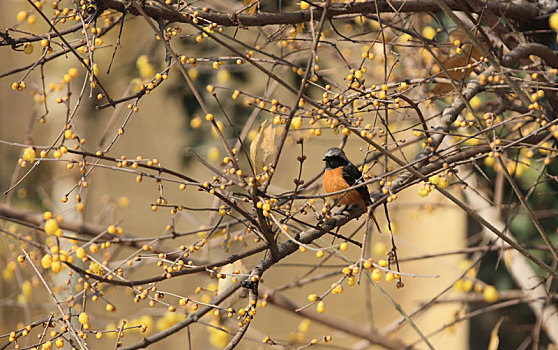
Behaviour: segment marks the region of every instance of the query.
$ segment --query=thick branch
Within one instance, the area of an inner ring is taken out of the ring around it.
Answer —
[[[544,45],[536,43],[528,43],[518,47],[514,49],[504,56],[502,60],[502,64],[507,67],[511,67],[517,62],[521,59],[525,58],[531,55],[535,55],[543,59],[546,64],[554,68],[558,68],[558,56],[555,51]]]
[[[261,13],[253,15],[243,14],[224,14],[215,12],[201,13],[196,17],[223,26],[244,26],[244,27],[303,23],[309,21],[313,18],[319,18],[322,14],[322,8],[313,8],[308,10],[280,13]],[[328,8],[326,19],[330,19],[344,15],[357,14],[393,13],[397,11],[401,13],[409,13],[439,11],[435,1],[427,0],[380,0],[356,3],[334,4]],[[527,22],[532,20],[538,13],[537,7],[529,5],[508,4],[492,1],[488,1],[486,5],[496,15],[504,17],[520,22]],[[181,13],[171,8],[155,5],[144,5],[143,9],[148,16],[155,19],[159,18],[173,22],[192,23],[192,17]],[[127,2],[123,0],[104,0],[104,6],[123,12],[128,12],[136,16],[141,14],[133,7],[127,7]],[[460,1],[448,0],[447,4],[452,10],[461,11],[462,7]]]
[[[558,343],[558,311],[554,305],[548,302],[549,296],[548,292],[545,288],[545,283],[537,274],[527,259],[516,251],[512,249],[506,252],[506,256],[505,265],[510,274],[525,294],[529,296],[532,300],[527,303],[538,317],[543,319],[542,326],[553,343]],[[496,206],[490,205],[475,191],[468,189],[464,191],[467,201],[471,206],[473,210],[475,210],[499,229],[503,231],[506,229],[506,225],[501,218],[501,210]],[[496,237],[490,230],[484,229],[483,234],[488,238],[492,240]],[[478,183],[478,178],[474,177],[471,181],[474,188],[479,190]],[[509,249],[509,244],[503,242],[499,249]],[[509,230],[506,230],[506,235],[515,241],[515,238]]]

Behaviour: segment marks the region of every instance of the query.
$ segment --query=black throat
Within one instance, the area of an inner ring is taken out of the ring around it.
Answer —
[[[336,156],[337,157],[329,157],[325,159],[326,165],[326,169],[330,170],[335,169],[339,167],[345,166],[347,163],[348,162],[344,159]]]

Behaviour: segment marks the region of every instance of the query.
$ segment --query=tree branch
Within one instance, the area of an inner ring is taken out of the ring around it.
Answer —
[[[196,18],[223,26],[240,26],[244,27],[295,24],[307,22],[314,18],[319,18],[322,14],[323,8],[315,7],[311,9],[292,12],[278,13],[259,13],[254,15],[230,13],[226,14],[215,12],[200,12]],[[331,4],[327,11],[326,20],[341,16],[355,14],[400,13],[435,12],[439,10],[435,1],[427,0],[380,0],[374,1]],[[521,22],[531,21],[538,13],[538,9],[530,5],[508,4],[493,1],[489,1],[485,5],[497,15]],[[151,5],[144,4],[142,8],[149,17],[156,19],[161,18],[171,22],[192,23],[193,16],[176,11],[170,7],[164,7],[155,3]],[[125,0],[104,0],[104,6],[122,12],[128,12],[135,16],[140,15],[139,11],[133,7],[128,7]],[[460,1],[450,0],[446,2],[452,10],[462,11]]]
[[[335,317],[326,315],[322,315],[310,309],[306,309],[300,310],[301,306],[284,296],[267,289],[263,289],[261,294],[269,294],[267,301],[273,305],[280,308],[291,312],[302,317],[304,317],[336,330],[343,331],[341,332],[367,340],[371,344],[380,345],[388,349],[401,349],[406,348],[406,345],[398,339],[394,339],[373,329],[357,324],[345,319],[341,320],[338,316]]]

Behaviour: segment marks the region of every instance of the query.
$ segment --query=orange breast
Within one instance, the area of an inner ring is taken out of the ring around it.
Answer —
[[[324,174],[323,183],[323,187],[326,193],[337,192],[346,189],[350,187],[344,179],[342,173],[342,167],[338,167],[338,168],[330,170],[326,170]],[[352,190],[345,193],[328,197],[328,202],[333,202],[337,201],[337,205],[358,205],[366,211],[367,206],[364,200],[358,191]]]

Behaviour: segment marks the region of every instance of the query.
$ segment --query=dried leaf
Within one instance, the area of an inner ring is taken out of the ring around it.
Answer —
[[[449,40],[451,44],[457,40],[463,43],[461,46],[463,53],[459,55],[453,55],[444,60],[442,64],[447,71],[449,76],[453,80],[466,80],[474,69],[458,69],[466,66],[476,60],[480,60],[482,54],[480,49],[472,45],[469,41],[469,39],[465,33],[460,29],[456,29],[450,33]],[[454,87],[450,84],[445,84],[439,83],[431,90],[435,94],[439,94],[451,91]],[[441,77],[447,77],[446,74],[442,74]]]
[[[498,321],[494,327],[491,332],[490,341],[488,346],[488,350],[497,350],[499,345],[499,339],[498,332],[501,325],[505,317],[501,317]]]
[[[263,174],[263,168],[274,160],[280,138],[279,136],[283,133],[283,128],[278,128],[273,122],[273,118],[268,118],[261,125],[258,133],[252,142],[250,148],[250,157],[254,165],[256,174]]]

